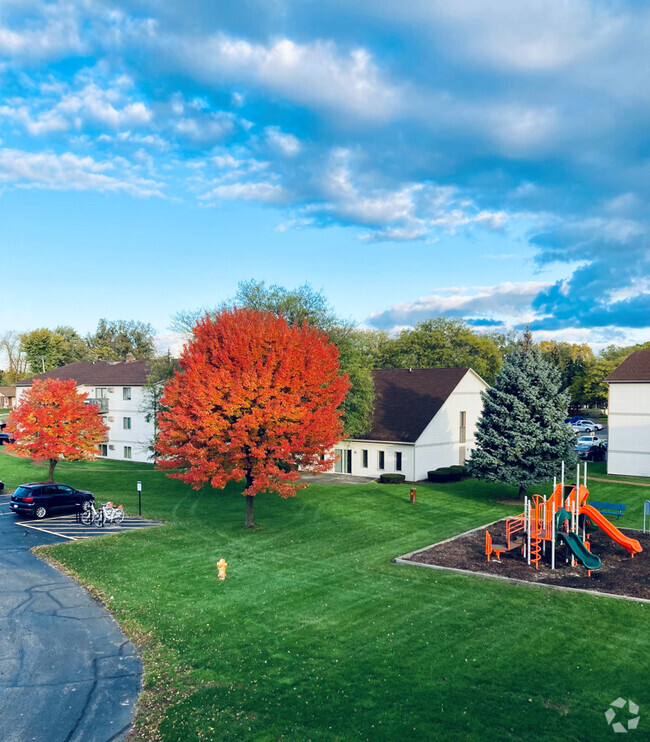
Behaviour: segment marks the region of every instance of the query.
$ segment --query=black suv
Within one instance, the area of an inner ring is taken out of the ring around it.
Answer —
[[[19,486],[11,497],[10,508],[19,515],[30,515],[38,519],[45,518],[50,512],[66,510],[74,511],[79,508],[86,509],[95,498],[91,492],[77,490],[67,485],[59,483],[30,483]]]

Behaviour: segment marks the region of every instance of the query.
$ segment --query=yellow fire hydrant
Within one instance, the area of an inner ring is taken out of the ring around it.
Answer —
[[[223,557],[217,563],[218,573],[218,577],[221,581],[226,579],[226,569],[228,566],[228,564]]]

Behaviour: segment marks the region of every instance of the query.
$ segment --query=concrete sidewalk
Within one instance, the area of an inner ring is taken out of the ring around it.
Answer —
[[[339,473],[322,473],[314,475],[308,472],[301,472],[301,482],[308,484],[348,485],[358,485],[365,484],[376,481],[377,478],[365,477]]]

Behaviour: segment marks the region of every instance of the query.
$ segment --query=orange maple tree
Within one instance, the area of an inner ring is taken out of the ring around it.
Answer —
[[[99,445],[105,438],[108,428],[103,422],[96,405],[84,403],[88,394],[78,392],[75,380],[63,380],[55,379],[34,380],[32,388],[27,390],[21,395],[19,404],[10,414],[6,429],[15,442],[7,446],[8,450],[16,453],[20,456],[49,462],[49,482],[53,481],[54,469],[59,460],[79,460],[90,459],[99,453]]]
[[[159,415],[159,435],[155,446],[158,466],[197,489],[209,482],[214,488],[223,488],[228,481],[246,480],[246,526],[254,527],[254,496],[263,491],[273,491],[284,498],[291,496],[300,488],[298,467],[315,472],[328,470],[333,464],[332,446],[342,438],[341,404],[349,387],[348,378],[340,373],[337,349],[322,332],[305,324],[290,327],[284,319],[265,312],[243,309],[220,311],[213,320],[207,316],[197,324],[180,360],[181,370],[167,383],[161,402],[164,409]]]

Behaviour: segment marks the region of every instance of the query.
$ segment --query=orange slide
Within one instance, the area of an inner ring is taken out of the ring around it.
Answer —
[[[640,543],[635,539],[628,538],[605,517],[602,513],[590,505],[586,504],[580,508],[580,514],[586,515],[589,519],[599,527],[610,537],[626,549],[633,558],[635,553],[640,553],[642,550]]]

